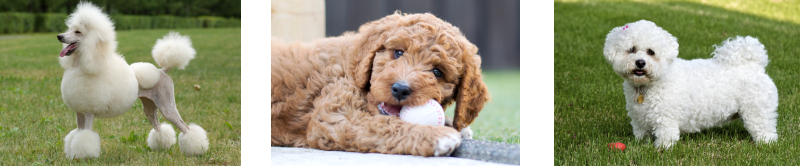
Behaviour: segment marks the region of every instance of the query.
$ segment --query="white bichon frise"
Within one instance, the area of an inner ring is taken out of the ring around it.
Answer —
[[[180,117],[175,103],[172,79],[166,73],[173,67],[183,69],[196,54],[189,38],[172,32],[157,41],[152,51],[153,57],[162,69],[158,69],[150,63],[135,63],[130,65],[116,52],[117,42],[113,24],[107,15],[98,7],[88,2],[81,2],[67,20],[68,31],[57,36],[64,47],[60,53],[59,63],[65,70],[61,86],[63,100],[70,109],[76,112],[78,127],[70,132],[64,139],[66,158],[91,158],[100,156],[101,139],[98,134],[92,130],[93,118],[109,118],[119,116],[131,108],[137,98],[141,99],[146,117],[153,127],[147,139],[147,143],[152,150],[167,149],[176,143],[175,132],[171,125],[158,123],[158,109],[164,117],[181,130],[178,140],[181,151],[190,156],[204,154],[208,148],[208,140],[204,129],[194,124],[187,125]]]
[[[778,92],[776,86],[765,72],[768,60],[765,48],[755,37],[737,37],[724,41],[712,54],[714,58],[689,60],[678,58],[678,47],[677,38],[650,21],[642,20],[622,26],[614,28],[607,36],[604,48],[604,56],[615,72],[624,79],[623,83],[626,105],[636,140],[641,139],[646,136],[655,136],[655,146],[669,148],[678,140],[681,133],[695,133],[708,128],[725,125],[732,121],[741,117],[745,127],[755,141],[761,143],[768,143],[776,140],[778,136],[776,129],[777,122]]]

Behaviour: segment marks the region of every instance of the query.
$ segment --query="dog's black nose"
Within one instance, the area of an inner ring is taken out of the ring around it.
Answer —
[[[59,34],[58,36],[57,34],[57,38],[60,42],[63,38],[63,35]]]
[[[644,68],[644,67],[646,64],[647,63],[643,60],[637,60],[636,59],[635,64],[638,68]]]
[[[398,83],[394,83],[391,88],[392,92],[392,95],[399,101],[406,99],[410,94],[411,96],[412,91],[408,86]]]

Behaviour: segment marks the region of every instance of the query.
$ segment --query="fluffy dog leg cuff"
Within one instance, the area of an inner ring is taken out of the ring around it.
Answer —
[[[95,132],[90,130],[73,130],[74,132],[70,132],[65,140],[65,141],[70,140],[70,145],[65,145],[65,147],[71,148],[66,150],[67,152],[67,158],[71,159],[76,158],[94,158],[99,157],[101,150],[101,143],[99,135]]]
[[[72,139],[75,135],[75,133],[80,129],[75,129],[69,132],[69,134],[65,137],[64,142],[64,147],[65,145],[64,151],[66,154],[68,158],[73,152],[73,150],[71,148]]]
[[[175,134],[176,134],[171,124],[162,123],[159,127],[159,130],[153,129],[150,132],[147,139],[148,146],[154,151],[159,150],[164,150],[168,149],[173,145],[176,143],[176,139]]]
[[[180,150],[185,153],[185,155],[189,156],[202,155],[208,150],[209,146],[209,142],[205,130],[199,126],[195,124],[189,124],[189,131],[184,133],[184,132],[180,133],[179,137],[179,142]]]

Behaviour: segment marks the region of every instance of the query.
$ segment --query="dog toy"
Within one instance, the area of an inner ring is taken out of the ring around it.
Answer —
[[[403,106],[400,112],[399,116],[402,120],[413,123],[418,124],[425,125],[444,126],[445,122],[445,116],[444,111],[441,105],[435,100],[431,99],[422,105],[414,106]]]
[[[626,147],[623,143],[617,142],[613,143],[611,143],[608,145],[609,149],[613,151],[613,150],[617,150],[624,151]]]

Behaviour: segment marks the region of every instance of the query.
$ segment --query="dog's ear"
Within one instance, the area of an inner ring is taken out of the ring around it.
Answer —
[[[456,90],[456,102],[455,115],[453,125],[459,131],[463,128],[467,127],[477,118],[478,114],[483,108],[484,104],[489,100],[490,96],[487,87],[483,81],[480,67],[481,61],[481,57],[473,53],[466,55],[472,57],[465,57],[463,72]]]
[[[385,33],[396,27],[396,23],[402,16],[397,12],[378,20],[368,23],[361,26],[355,40],[355,51],[353,54],[354,58],[359,59],[355,68],[354,78],[358,87],[363,90],[368,91],[369,86],[369,82],[371,78],[373,61],[376,53],[382,49],[384,43],[389,36]]]

